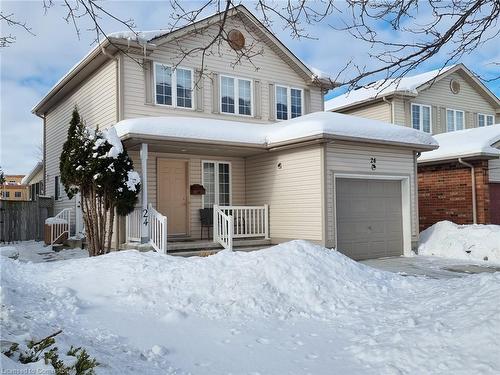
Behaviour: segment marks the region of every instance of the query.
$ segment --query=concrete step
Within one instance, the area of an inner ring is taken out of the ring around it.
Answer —
[[[223,250],[221,247],[217,249],[205,250],[198,250],[184,251],[180,250],[169,252],[168,251],[168,255],[186,257],[190,257],[194,256],[203,257],[213,255]],[[258,246],[244,247],[234,248],[234,251],[248,252],[261,250],[271,247],[266,245],[267,246]]]
[[[210,240],[200,241],[202,240],[193,240],[195,241],[183,240],[185,241],[167,242],[167,250],[170,255],[192,256],[206,251],[208,252],[219,251],[223,249],[221,245]],[[247,251],[244,249],[251,249],[248,251],[265,248],[271,246],[271,240],[261,239],[244,239],[242,240],[234,240],[233,245],[234,250],[243,251]],[[154,249],[150,244],[128,243],[120,245],[120,249],[124,250],[129,249],[135,249],[141,251],[150,251]]]
[[[205,250],[220,249],[223,247],[218,243],[216,243],[210,240],[204,241],[190,241],[170,242],[166,245],[169,252],[193,250]],[[267,246],[271,244],[271,240],[261,239],[242,239],[240,240],[234,240],[233,245],[235,249],[242,247]]]

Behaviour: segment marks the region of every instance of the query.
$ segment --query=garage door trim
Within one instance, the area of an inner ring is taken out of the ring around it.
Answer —
[[[337,187],[336,183],[338,178],[360,179],[383,180],[396,180],[401,182],[402,216],[403,238],[403,254],[406,256],[410,256],[412,251],[411,246],[411,200],[410,177],[409,175],[393,175],[379,174],[373,175],[369,174],[341,173],[333,173],[333,188],[334,218],[333,216],[335,230],[334,235],[336,249],[338,246],[338,238],[337,231],[338,227],[337,222]]]

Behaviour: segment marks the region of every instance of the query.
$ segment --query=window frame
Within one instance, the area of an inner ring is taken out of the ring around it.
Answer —
[[[292,89],[300,91],[301,95],[301,112],[300,116],[294,117],[295,118],[300,117],[304,115],[304,89],[302,88],[291,86],[280,84],[275,84],[274,101],[274,116],[277,121],[284,121],[291,120],[292,118],[291,97],[291,93]],[[277,101],[277,92],[278,88],[285,88],[287,91],[287,120],[278,119],[277,106],[278,102]]]
[[[232,165],[231,161],[221,160],[201,160],[201,180],[202,186],[205,186],[204,169],[204,163],[214,163],[214,174],[215,172],[214,181],[214,185],[215,189],[214,194],[215,199],[214,200],[214,205],[219,205],[219,188],[218,165],[221,164],[225,164],[229,165],[229,206],[233,205],[232,204],[233,193],[232,190],[232,183],[233,179],[232,172]],[[205,205],[205,195],[202,195],[202,208],[208,208]]]
[[[194,69],[182,66],[178,66],[175,68],[171,65],[155,61],[153,63],[153,88],[154,104],[158,106],[181,109],[194,110],[195,108],[195,102],[194,73]],[[156,89],[157,76],[156,69],[158,65],[170,68],[172,72],[171,74],[172,86],[172,104],[163,104],[157,102]],[[191,107],[177,106],[177,69],[186,70],[191,71],[191,94],[192,92],[191,101]]]
[[[15,191],[14,194],[14,198],[22,198],[22,192],[18,191]]]
[[[245,117],[245,118],[254,117],[255,110],[254,109],[254,84],[253,80],[245,77],[229,75],[227,74],[219,74],[219,113],[225,115]],[[229,78],[234,80],[234,99],[235,113],[225,112],[222,111],[222,78]],[[251,102],[250,111],[250,115],[244,114],[239,114],[239,80],[250,81],[250,96]]]
[[[477,123],[478,127],[485,127],[495,125],[495,116],[490,114],[480,113],[478,113],[477,116]],[[484,125],[482,126],[479,125],[479,120],[480,116],[483,116],[484,118]],[[487,120],[488,118],[492,118],[492,124],[490,125],[489,126]]]
[[[410,103],[410,116],[411,128],[429,134],[433,134],[432,112],[432,107],[433,106],[424,104],[416,103]],[[415,129],[413,126],[413,106],[419,107],[420,112],[419,129]],[[427,107],[429,110],[429,132],[427,133],[423,128],[423,107]]]
[[[466,124],[465,111],[452,108],[446,108],[445,121],[446,128],[446,132],[451,132],[448,129],[448,111],[452,111],[454,112],[453,123],[453,130],[450,130],[453,131],[458,131],[457,127],[456,126],[457,120],[456,122],[457,117],[456,114],[457,112],[461,112],[462,113],[463,123],[463,128],[458,130],[465,130],[466,128]]]

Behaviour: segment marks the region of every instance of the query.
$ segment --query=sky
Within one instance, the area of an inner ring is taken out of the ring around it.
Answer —
[[[66,14],[62,3],[56,1],[53,7],[44,13],[42,0],[30,1],[0,1],[0,7],[5,14],[13,13],[21,21],[26,21],[34,35],[1,23],[1,35],[12,33],[17,37],[13,46],[0,49],[0,165],[6,174],[27,174],[39,160],[43,132],[42,121],[30,111],[58,80],[92,48],[95,35],[84,20],[80,20],[81,33],[79,38],[73,26],[64,20]],[[307,64],[335,76],[349,60],[362,61],[368,68],[376,66],[377,62],[368,55],[374,51],[365,43],[354,39],[344,32],[330,27],[338,24],[340,14],[336,13],[319,24],[305,26],[312,39],[293,39],[288,32],[279,21],[274,22],[272,31],[301,59]],[[138,30],[147,30],[168,28],[171,10],[170,1],[108,1],[103,3],[113,14],[125,19],[133,18]],[[480,75],[491,76],[498,72],[493,71],[492,61],[500,62],[500,44],[497,38],[460,60]],[[447,54],[443,53],[418,68],[415,73],[439,68],[446,60]],[[105,18],[102,22],[105,32],[121,31],[124,27]],[[382,35],[389,35],[395,40],[404,41],[403,36],[396,35],[383,24],[376,26]],[[486,83],[496,95],[500,97],[500,81]],[[421,9],[421,16],[426,17],[426,9]],[[253,3],[244,3],[252,11]],[[186,6],[194,7],[197,3],[189,2]],[[370,77],[371,81],[381,77]],[[337,94],[331,92],[327,98]]]

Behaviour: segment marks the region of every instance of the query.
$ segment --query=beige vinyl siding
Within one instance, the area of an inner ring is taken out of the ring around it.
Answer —
[[[493,160],[489,160],[489,181],[492,182],[499,182],[500,184],[500,159],[495,159]]]
[[[227,157],[220,157],[186,154],[186,155],[152,152],[148,152],[148,159],[147,181],[148,189],[148,203],[151,203],[156,209],[157,205],[157,162],[158,158],[185,160],[188,162],[188,177],[189,175],[188,187],[193,184],[202,184],[202,161],[206,160],[215,161],[223,161],[230,162],[231,166],[231,181],[232,205],[245,205],[245,164],[243,158]],[[190,195],[188,191],[188,215],[189,219],[188,234],[193,238],[200,238],[200,222],[199,211],[202,207],[202,195]],[[130,150],[129,154],[133,161],[135,170],[142,175],[142,170],[139,152]],[[208,232],[204,232],[205,239]],[[140,201],[137,206],[140,206]]]
[[[111,60],[105,64],[92,75],[80,84],[78,88],[47,113],[45,123],[46,129],[46,194],[51,196],[55,194],[54,177],[59,175],[59,163],[63,145],[66,139],[73,109],[76,105],[81,116],[88,126],[106,128],[115,124],[117,117],[117,85],[116,60]],[[74,200],[68,201],[63,189],[61,189],[62,199],[55,202],[55,214],[67,207],[75,207]]]
[[[381,102],[377,102],[361,107],[353,109],[340,111],[342,113],[350,115],[373,119],[386,122],[391,122],[391,108],[389,104],[383,101]]]
[[[393,112],[394,110],[394,119],[393,123],[397,125],[407,126],[410,127],[411,123],[406,119],[405,108],[405,102],[402,98],[396,97],[391,100],[393,101],[392,102],[394,107]]]
[[[278,152],[273,152],[246,158],[246,204],[251,205],[258,205],[269,204],[270,226],[270,233],[273,243],[294,239],[305,239],[323,243],[323,198],[322,179],[323,169],[322,165],[323,147],[318,145],[311,147],[299,148]],[[277,168],[280,162],[282,169]]]
[[[491,114],[495,114],[495,108],[486,100],[484,96],[469,83],[459,72],[456,72],[436,82],[428,88],[419,92],[418,96],[410,101],[407,100],[405,105],[406,117],[409,122],[410,116],[409,102],[431,105],[433,113],[433,134],[437,134],[446,132],[446,108],[464,111],[464,116],[465,128],[470,128],[477,127],[477,113]],[[461,88],[459,94],[453,94],[450,89],[450,82],[453,78],[460,83]]]
[[[343,143],[339,143],[327,144],[326,155],[326,166],[327,170],[326,183],[326,203],[327,207],[326,222],[326,246],[331,247],[335,246],[335,226],[334,197],[335,195],[333,182],[334,174],[339,173],[349,173],[353,174],[398,176],[410,178],[411,214],[412,221],[411,226],[412,241],[418,240],[418,221],[417,190],[415,176],[415,172],[414,155],[412,150],[385,146],[380,146],[356,144],[347,142]],[[371,168],[370,160],[372,157],[376,158],[376,171],[374,172]]]
[[[265,123],[270,121],[269,95],[273,85],[280,84],[310,90],[310,105],[303,105],[304,108],[310,108],[310,112],[323,111],[323,96],[321,90],[316,87],[308,87],[303,79],[287,64],[265,43],[258,41],[259,45],[254,50],[262,50],[262,54],[252,57],[251,62],[245,59],[233,67],[235,59],[235,53],[226,45],[221,45],[221,55],[214,49],[213,54],[205,57],[206,70],[201,80],[200,90],[194,90],[194,96],[202,94],[202,98],[194,97],[193,103],[201,103],[202,109],[193,109],[176,108],[146,103],[146,77],[143,69],[139,64],[128,57],[124,57],[124,118],[130,118],[148,116],[163,116],[172,114],[186,116],[196,116],[218,118],[229,120],[250,121]],[[254,93],[253,103],[254,107],[254,115],[261,115],[257,117],[218,114],[218,98],[213,99],[214,83],[218,88],[220,74],[250,79],[254,81],[254,90],[259,90],[258,94]],[[175,65],[179,63],[179,44],[185,51],[208,44],[210,36],[215,34],[216,26],[212,26],[202,34],[195,34],[187,35],[174,42],[168,42],[158,47],[148,58],[153,61],[170,65]],[[194,70],[197,77],[196,70],[201,68],[201,54],[194,56],[188,56],[180,65]],[[256,42],[244,27],[234,19],[230,19],[228,27],[241,30],[245,36],[247,46]],[[217,103],[217,108],[213,108],[213,102]],[[151,93],[154,89],[151,80]],[[260,110],[256,110],[255,106],[260,106]],[[154,94],[151,101],[154,103]],[[142,55],[137,57],[142,60]]]

